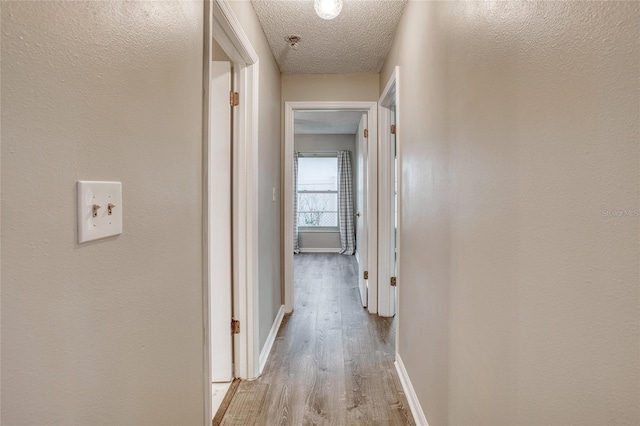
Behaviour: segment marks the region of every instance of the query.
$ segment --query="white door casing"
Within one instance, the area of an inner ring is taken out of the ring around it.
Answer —
[[[217,349],[212,346],[211,338],[212,320],[212,298],[216,297],[213,287],[218,271],[211,271],[209,234],[210,220],[210,178],[209,154],[212,129],[218,125],[218,118],[211,113],[212,38],[218,42],[234,65],[234,75],[235,91],[240,92],[240,105],[234,107],[232,149],[233,164],[232,187],[232,244],[233,316],[241,321],[240,333],[233,335],[233,376],[245,379],[252,379],[258,376],[259,355],[258,328],[258,255],[257,182],[259,58],[227,0],[203,1],[205,21],[204,32],[203,79],[203,181],[202,185],[203,211],[203,329],[204,374],[203,379],[205,402],[204,425],[210,425],[213,418],[211,399],[212,367],[213,354]],[[231,334],[230,318],[226,322]]]
[[[377,127],[378,111],[376,102],[345,102],[341,101],[331,102],[311,102],[285,102],[285,125],[284,166],[283,208],[284,214],[284,242],[283,247],[284,271],[284,288],[285,312],[289,313],[293,311],[293,181],[294,124],[294,112],[298,110],[313,111],[331,110],[360,111],[367,114],[368,146],[367,170],[368,194],[374,194],[367,198],[366,207],[368,214],[368,261],[370,265],[376,265],[378,252],[377,243]],[[369,268],[369,283],[367,308],[370,313],[377,313],[377,301],[378,283],[377,278],[378,268]]]
[[[389,317],[397,315],[397,295],[400,289],[390,285],[390,278],[395,275],[398,286],[400,285],[400,271],[396,268],[400,258],[400,236],[395,233],[396,222],[401,221],[401,174],[397,173],[397,183],[398,187],[397,198],[395,196],[395,170],[397,157],[397,167],[400,167],[401,161],[400,137],[401,129],[400,116],[398,107],[399,67],[396,67],[380,98],[379,105],[379,121],[380,129],[378,150],[380,155],[379,182],[379,245],[378,267],[379,284],[378,288],[379,300],[378,312],[380,316]],[[396,127],[395,135],[391,134],[391,127],[394,123]],[[397,200],[397,211],[395,204]]]
[[[210,338],[212,349],[210,358],[212,382],[223,382],[232,380],[232,337],[230,331],[230,322],[232,314],[231,304],[232,278],[231,249],[232,245],[231,224],[231,108],[229,101],[229,93],[231,89],[231,64],[227,62],[211,62],[210,104],[211,123],[216,122],[210,129],[210,141],[208,153],[208,175],[209,185],[208,210],[209,214],[208,227],[210,286],[210,313],[211,317]]]
[[[234,347],[234,376],[245,379],[253,379],[259,375],[258,308],[259,304],[258,282],[258,191],[257,170],[258,158],[259,58],[227,0],[214,0],[212,3],[213,15],[212,35],[234,64],[234,70],[236,74],[234,90],[239,93],[239,105],[234,107],[233,148],[232,222],[233,226],[233,316],[240,321],[240,332],[233,335]]]

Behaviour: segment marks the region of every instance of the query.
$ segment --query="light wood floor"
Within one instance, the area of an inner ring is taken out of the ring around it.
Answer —
[[[284,319],[263,374],[258,380],[241,382],[222,421],[222,425],[412,425],[413,420],[393,364],[394,358],[394,320],[371,315],[361,306],[356,277],[357,266],[354,257],[334,254],[304,254],[294,256],[294,312]]]

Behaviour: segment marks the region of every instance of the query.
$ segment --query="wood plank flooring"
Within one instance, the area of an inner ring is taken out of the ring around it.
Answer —
[[[301,254],[294,257],[294,312],[284,318],[269,359],[261,377],[257,380],[241,382],[221,423],[227,425],[415,425],[393,364],[394,360],[395,327],[393,318],[383,318],[370,314],[361,306],[357,280],[357,266],[354,257],[335,254]]]

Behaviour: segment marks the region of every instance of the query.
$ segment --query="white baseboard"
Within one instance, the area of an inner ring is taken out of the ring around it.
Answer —
[[[339,253],[341,250],[341,248],[300,248],[300,252],[303,253]]]
[[[428,422],[420,404],[407,372],[400,356],[397,352],[395,364],[398,375],[407,399],[410,410],[417,426],[428,426]]]
[[[261,374],[268,359],[269,355],[274,343],[279,329],[285,313],[285,309],[284,305],[281,305],[275,319],[266,341],[264,346],[260,354],[259,359],[259,374]]]

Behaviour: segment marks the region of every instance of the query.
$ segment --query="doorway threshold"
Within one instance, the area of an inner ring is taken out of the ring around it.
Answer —
[[[214,426],[219,426],[227,410],[240,383],[240,379],[235,379],[231,382],[216,382],[212,383],[212,412],[215,413],[212,424]]]

